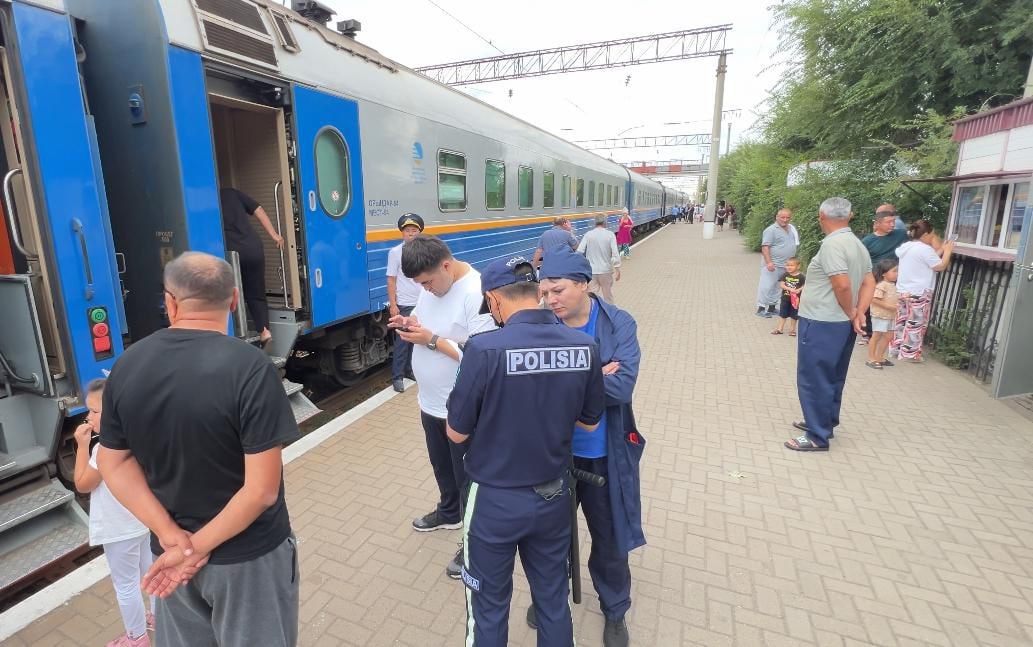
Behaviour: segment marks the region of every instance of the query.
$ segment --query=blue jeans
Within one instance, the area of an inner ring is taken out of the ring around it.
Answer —
[[[833,428],[839,424],[843,391],[856,338],[852,322],[830,322],[816,321],[801,317],[799,321],[797,382],[800,405],[811,437],[820,445],[827,446],[833,434]]]
[[[393,345],[392,368],[392,381],[404,378],[407,374],[411,372],[411,361],[413,349],[413,345],[403,340],[395,333]],[[409,316],[412,312],[415,306],[399,306],[400,315],[405,316]]]

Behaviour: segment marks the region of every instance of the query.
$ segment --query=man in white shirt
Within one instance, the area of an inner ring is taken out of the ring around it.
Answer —
[[[401,272],[402,251],[405,244],[422,232],[425,226],[422,217],[413,213],[406,213],[398,220],[398,228],[402,234],[403,242],[389,250],[386,274],[390,316],[407,316],[411,314],[422,291],[420,286]],[[404,392],[404,378],[410,375],[413,345],[397,335],[394,343],[392,363],[392,379],[393,387],[396,392]]]
[[[593,276],[589,288],[593,292],[611,304],[615,302],[612,291],[614,282],[620,280],[620,257],[614,233],[607,229],[607,216],[596,216],[595,221],[595,227],[584,235],[576,251],[585,255],[591,265]]]
[[[401,272],[423,288],[414,310],[410,316],[397,315],[390,318],[389,325],[397,330],[400,338],[414,345],[412,363],[419,388],[418,401],[430,460],[441,497],[434,511],[413,520],[413,528],[421,532],[460,528],[462,524],[462,495],[465,483],[463,456],[467,447],[450,441],[446,435],[447,401],[455,382],[464,345],[471,335],[496,328],[489,314],[479,314],[483,300],[479,273],[468,264],[455,259],[446,244],[438,237],[421,234],[404,244],[401,261]],[[461,577],[463,551],[462,546],[445,570],[454,580]]]

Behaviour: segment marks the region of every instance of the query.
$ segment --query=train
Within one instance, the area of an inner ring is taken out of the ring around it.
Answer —
[[[395,222],[405,212],[419,213],[428,233],[443,237],[457,256],[479,268],[499,257],[533,253],[539,235],[562,215],[582,234],[603,214],[613,227],[627,208],[639,232],[657,227],[688,197],[389,59],[328,24],[329,12],[314,0],[294,1],[297,11],[267,0],[0,0],[0,116],[3,217],[0,221],[0,303],[6,318],[0,337],[0,593],[12,590],[55,562],[87,549],[87,519],[70,486],[74,462],[70,434],[85,412],[82,391],[90,380],[104,376],[127,346],[166,325],[161,274],[166,263],[188,249],[226,257],[219,203],[220,187],[235,187],[262,203],[285,242],[282,251],[264,236],[272,339],[266,350],[281,371],[298,420],[318,412],[301,387],[316,379],[347,387],[390,358],[385,268],[389,249],[401,241]],[[252,340],[245,313],[236,313],[227,333]]]

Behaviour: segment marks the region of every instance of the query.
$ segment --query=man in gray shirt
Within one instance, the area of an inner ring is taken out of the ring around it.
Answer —
[[[567,245],[573,252],[578,247],[578,241],[571,231],[572,227],[571,224],[567,218],[560,216],[553,219],[553,227],[541,234],[534,254],[533,263],[537,269],[540,265],[541,261],[547,252],[560,246]]]
[[[801,297],[797,373],[798,394],[805,421],[792,423],[805,434],[784,442],[787,448],[798,451],[827,451],[834,427],[838,426],[843,391],[854,343],[865,324],[865,313],[871,302],[875,286],[871,260],[867,250],[850,228],[851,203],[843,198],[829,198],[821,204],[818,216],[821,229],[826,235],[816,256],[811,259]]]
[[[620,280],[620,257],[614,233],[607,229],[607,216],[596,216],[595,221],[595,227],[584,235],[576,251],[585,255],[592,268],[592,280],[589,285],[589,289],[610,304],[615,303],[612,289],[614,282]]]
[[[799,235],[795,227],[789,223],[793,213],[788,209],[780,209],[776,215],[775,222],[763,231],[761,246],[762,260],[757,296],[757,316],[769,318],[773,316],[781,297],[780,280],[785,271],[785,262],[795,256],[799,243]]]

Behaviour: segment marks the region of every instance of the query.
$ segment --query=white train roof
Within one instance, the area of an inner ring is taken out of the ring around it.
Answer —
[[[622,166],[581,148],[466,94],[432,80],[388,58],[371,48],[307,19],[271,0],[158,0],[163,12],[169,43],[224,60],[236,60],[253,68],[267,70],[270,74],[320,88],[345,96],[375,103],[468,131],[553,158],[566,160],[595,172],[623,175],[626,171]],[[214,48],[202,30],[216,23],[224,35],[229,27],[241,38],[272,43],[273,50],[264,45],[262,51],[275,51],[275,62],[248,59],[236,53]],[[263,35],[225,17],[249,15],[244,20],[256,20],[248,5],[257,7],[267,34]],[[288,51],[277,31],[283,23],[287,25],[298,51]],[[219,10],[223,15],[206,14],[205,8]],[[631,172],[636,177],[655,186],[659,184]]]

